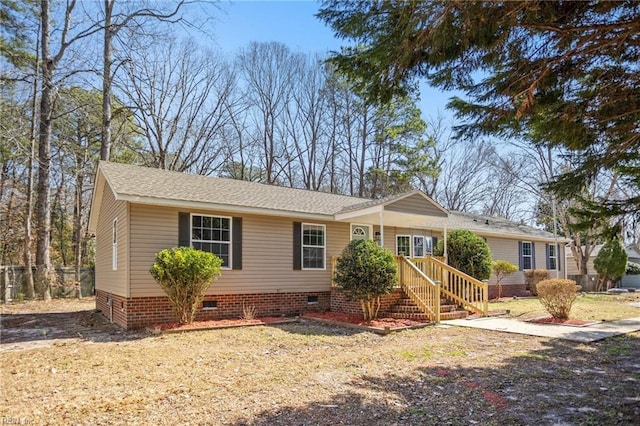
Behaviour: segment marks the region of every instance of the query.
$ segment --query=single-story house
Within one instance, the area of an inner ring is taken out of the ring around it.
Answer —
[[[591,286],[588,290],[595,290],[597,285],[597,272],[594,266],[594,261],[603,245],[602,244],[594,245],[587,262],[588,274],[590,276]],[[579,270],[572,253],[568,247],[566,251],[567,272],[568,276],[572,279],[580,274]],[[624,275],[619,283],[619,287],[626,288],[635,288],[640,289],[640,275]],[[640,249],[632,245],[627,245],[625,249],[629,261],[637,263],[640,263]]]
[[[430,258],[434,244],[448,229],[467,228],[485,237],[496,259],[508,260],[524,269],[547,267],[562,270],[563,247],[557,247],[551,234],[503,219],[484,217],[461,213],[450,213],[422,192],[416,191],[376,200],[221,178],[216,178],[100,161],[97,171],[88,231],[96,236],[96,308],[124,328],[135,328],[173,320],[166,295],[148,272],[158,251],[175,246],[190,246],[212,252],[223,259],[223,274],[209,289],[198,314],[200,318],[241,317],[244,304],[256,306],[259,315],[286,315],[312,310],[325,310],[331,308],[332,280],[332,262],[353,238],[371,238],[394,252],[415,260],[410,269],[421,259],[425,262],[438,262]],[[506,279],[504,295],[524,290],[524,277],[520,272]],[[471,294],[465,277],[457,277],[457,290]],[[428,281],[448,283],[440,271],[438,277],[423,278]]]

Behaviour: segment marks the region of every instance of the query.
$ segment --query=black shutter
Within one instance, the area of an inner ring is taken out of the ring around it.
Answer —
[[[436,247],[438,242],[438,238],[436,237],[432,237],[432,253],[433,255],[436,251]]]
[[[546,269],[550,270],[551,269],[550,252],[550,247],[551,245],[547,243],[545,246],[546,248]]]
[[[190,217],[190,213],[179,212],[179,237],[178,246],[183,247],[190,247],[190,236],[191,230]]]
[[[242,270],[242,217],[233,217],[232,220],[232,269]]]
[[[535,243],[533,242],[531,242],[531,246],[532,256],[531,255],[532,262],[531,260],[532,265],[532,269],[536,269],[536,258]]]
[[[302,270],[302,240],[301,242],[302,224],[299,222],[294,222],[293,225],[293,270]]]
[[[560,259],[561,259],[560,252],[560,245],[556,245],[556,264],[557,268],[556,268],[558,271],[561,270],[561,266]]]
[[[519,264],[519,268],[521,271],[524,270],[523,259],[523,245],[522,241],[519,241],[518,244],[518,250]]]

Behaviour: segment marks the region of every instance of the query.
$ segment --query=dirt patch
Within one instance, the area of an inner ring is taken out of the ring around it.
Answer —
[[[125,339],[110,335],[110,323],[85,326],[76,319],[75,330],[100,330],[90,337],[76,340],[52,339],[52,345],[2,353],[0,360],[0,414],[6,423],[91,425],[95,424],[310,425],[519,425],[640,424],[640,365],[636,354],[640,353],[640,332],[588,344],[458,327],[433,326],[382,336],[309,321],[263,327],[250,327],[161,335],[124,333]],[[16,321],[12,322],[18,329],[33,326]]]
[[[81,300],[57,299],[49,302],[35,301],[6,305],[2,305],[0,319],[0,352],[11,351],[21,351],[36,348],[50,347],[58,344],[91,343],[109,341],[122,341],[144,337],[147,333],[135,332],[128,332],[116,325],[109,322],[100,312],[95,310],[95,298],[86,298]]]
[[[189,331],[206,330],[224,328],[238,327],[255,326],[273,324],[281,324],[296,321],[296,318],[270,317],[260,317],[262,318],[250,319],[228,319],[199,321],[195,321],[190,324],[168,323],[156,324],[149,327],[149,329],[155,332],[159,331],[166,332],[174,332]]]
[[[409,327],[423,325],[429,323],[424,321],[417,321],[406,319],[399,319],[384,317],[369,321],[364,321],[361,315],[352,315],[335,312],[318,313],[312,312],[303,315],[308,318],[317,318],[331,321],[337,323],[343,323],[357,325],[377,329],[384,329],[388,327],[393,330],[403,329]]]
[[[544,316],[530,319],[525,321],[528,322],[538,324],[544,324],[561,325],[577,327],[583,327],[598,324],[600,321],[595,321],[578,319],[574,318],[562,319],[555,318],[551,316]]]

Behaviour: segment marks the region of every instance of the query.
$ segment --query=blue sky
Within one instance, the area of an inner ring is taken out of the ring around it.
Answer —
[[[232,54],[252,41],[275,41],[284,43],[293,50],[308,53],[325,53],[339,50],[342,41],[333,36],[333,32],[313,15],[319,10],[320,3],[312,0],[287,0],[237,1],[230,2],[226,1],[220,4],[221,10],[216,14],[217,20],[214,25],[214,34],[217,46],[225,52]],[[434,117],[439,113],[449,120],[452,114],[444,108],[451,94],[444,94],[421,83],[421,99],[419,105],[423,113],[423,118]]]

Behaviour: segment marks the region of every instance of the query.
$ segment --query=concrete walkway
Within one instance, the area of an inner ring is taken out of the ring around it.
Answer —
[[[508,318],[490,317],[485,317],[481,318],[472,318],[441,321],[441,325],[459,326],[514,333],[536,336],[563,339],[578,342],[587,343],[618,335],[626,334],[631,332],[640,331],[640,318],[634,318],[617,321],[603,322],[588,326],[579,327],[547,324],[535,324]]]

